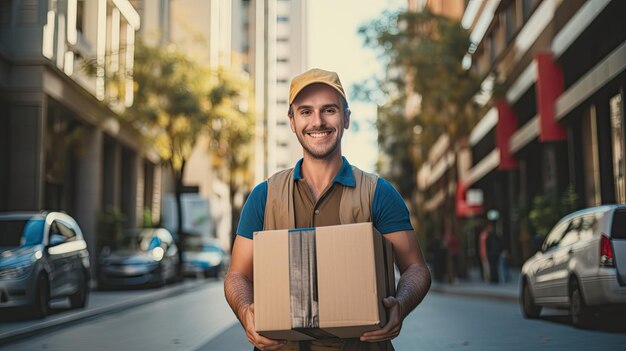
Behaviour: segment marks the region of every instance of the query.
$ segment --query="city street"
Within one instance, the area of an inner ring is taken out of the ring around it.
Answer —
[[[221,281],[207,280],[181,291],[131,309],[125,309],[41,332],[16,342],[3,345],[0,349],[13,350],[243,350],[251,350],[243,332],[223,298],[223,287]],[[568,317],[563,311],[547,310],[539,320],[525,320],[521,316],[517,302],[443,294],[431,292],[420,307],[405,321],[401,335],[393,342],[396,350],[620,350],[626,342],[626,327],[601,326],[593,330],[578,330],[571,325]],[[76,313],[66,310],[49,317],[54,318],[58,315]],[[120,294],[136,294],[141,291],[131,291]],[[3,328],[7,328],[10,322],[4,322]]]

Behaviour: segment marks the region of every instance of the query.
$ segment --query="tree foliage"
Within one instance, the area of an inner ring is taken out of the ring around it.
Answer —
[[[553,189],[547,192],[534,197],[532,207],[529,212],[528,217],[537,235],[545,237],[557,222],[565,215],[575,210],[578,199],[579,198],[570,184],[559,198],[557,191]]]
[[[454,142],[469,134],[478,117],[477,107],[472,98],[479,88],[479,82],[461,65],[470,43],[467,31],[463,30],[458,22],[445,17],[434,14],[426,8],[423,12],[414,12],[386,13],[382,17],[362,26],[359,30],[367,46],[380,51],[388,66],[387,75],[372,86],[378,89],[382,89],[386,96],[387,104],[405,104],[410,99],[418,99],[416,104],[420,106],[405,117],[410,120],[409,125],[418,126],[419,130],[410,127],[404,130],[405,138],[413,139],[413,147],[427,150],[442,133],[447,133]],[[391,123],[396,119],[383,113],[380,118]],[[365,98],[371,98],[370,93],[362,88],[358,92]],[[422,159],[419,152],[414,159],[417,167],[421,164]],[[408,134],[417,134],[410,138]],[[394,153],[388,153],[393,159]]]
[[[246,109],[249,91],[244,79],[236,74],[221,68],[213,71],[188,57],[184,52],[177,50],[174,45],[151,47],[138,42],[135,51],[135,65],[133,75],[135,83],[135,100],[133,105],[125,111],[124,118],[128,120],[144,134],[156,149],[162,161],[166,163],[173,172],[178,214],[179,233],[183,223],[180,196],[183,186],[182,182],[186,165],[197,142],[202,135],[207,136],[215,159],[214,166],[219,169],[225,164],[227,181],[233,186],[230,172],[245,169],[249,158],[246,151],[254,130],[251,115]],[[231,188],[231,193],[237,190]]]
[[[171,47],[150,47],[138,42],[135,51],[135,65],[133,75],[135,83],[135,103],[125,112],[125,116],[151,140],[162,160],[168,163],[175,172],[182,172],[200,133],[206,130],[214,104],[209,97],[214,87],[211,77],[211,72],[189,59],[181,52]]]
[[[249,94],[251,90],[247,83],[232,72],[223,69],[218,71],[218,80],[223,83],[218,88],[212,90],[211,99],[213,103],[221,101],[214,110],[212,115],[210,132],[211,140],[210,147],[215,156],[215,166],[220,169],[225,169],[228,173],[225,177],[232,181],[238,174],[243,178],[247,178],[247,167],[252,155],[250,145],[254,136],[254,125],[253,114],[248,108],[250,100]]]

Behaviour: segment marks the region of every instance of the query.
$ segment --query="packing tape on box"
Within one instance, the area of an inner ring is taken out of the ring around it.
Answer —
[[[317,279],[315,230],[311,228],[305,229],[290,230],[288,239],[289,251],[289,268],[291,315],[291,319],[292,329],[317,339],[333,338],[337,337],[319,328],[318,290]]]

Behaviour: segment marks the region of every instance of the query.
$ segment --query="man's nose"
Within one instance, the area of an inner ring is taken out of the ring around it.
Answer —
[[[311,118],[311,124],[314,126],[322,126],[324,123],[323,115],[321,110],[315,110],[312,115]]]

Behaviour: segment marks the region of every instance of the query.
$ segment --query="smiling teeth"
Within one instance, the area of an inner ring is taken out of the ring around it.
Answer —
[[[310,133],[309,135],[313,137],[314,138],[320,138],[325,136],[331,133],[329,132],[319,132],[315,133]]]

